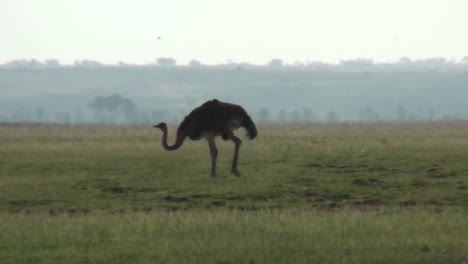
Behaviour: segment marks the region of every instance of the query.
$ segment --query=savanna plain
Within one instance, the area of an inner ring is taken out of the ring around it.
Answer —
[[[243,139],[239,162],[240,178],[228,173],[234,149],[232,142],[219,140],[218,178],[209,177],[210,161],[207,141],[186,141],[180,150],[168,153],[160,146],[161,132],[149,126],[108,125],[0,124],[0,263],[468,263],[468,122],[415,122],[400,123],[258,124],[259,137],[252,141],[245,138],[242,129],[236,133]],[[174,139],[175,127],[170,127],[170,139]]]

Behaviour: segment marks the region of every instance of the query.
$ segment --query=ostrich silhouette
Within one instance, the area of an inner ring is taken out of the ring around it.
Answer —
[[[192,140],[199,140],[204,137],[208,142],[211,158],[211,176],[215,178],[218,152],[215,142],[215,138],[220,136],[225,140],[230,140],[234,143],[235,147],[231,170],[231,173],[237,176],[240,176],[237,166],[239,151],[242,142],[240,138],[234,135],[233,131],[241,127],[246,128],[248,139],[254,139],[257,135],[257,131],[256,126],[246,111],[240,106],[235,104],[223,102],[215,99],[206,102],[193,110],[186,116],[177,129],[176,140],[173,145],[168,145],[167,138],[167,126],[164,122],[154,126],[162,131],[163,135],[162,140],[162,145],[166,150],[171,151],[176,150],[181,147],[187,136]]]

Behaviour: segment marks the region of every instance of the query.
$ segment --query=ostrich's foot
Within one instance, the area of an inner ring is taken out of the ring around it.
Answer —
[[[241,174],[238,170],[231,170],[231,174],[232,174],[238,177],[242,175]]]

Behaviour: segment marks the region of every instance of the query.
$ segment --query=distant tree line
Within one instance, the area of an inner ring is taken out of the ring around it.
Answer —
[[[131,65],[123,63],[116,65],[106,65],[92,60],[76,61],[74,65],[62,65],[58,60],[49,60],[42,62],[35,60],[22,60],[0,65],[0,122],[114,123],[153,123],[162,121],[177,123],[191,110],[207,100],[215,98],[242,104],[257,121],[272,122],[406,121],[417,120],[468,120],[468,88],[468,59],[456,62],[439,59],[417,61],[406,58],[391,64],[375,63],[371,60],[362,59],[343,61],[339,64],[309,63],[286,64],[280,59],[274,59],[264,65],[253,65],[241,63],[231,63],[219,65],[206,65],[194,59],[188,65],[178,65],[173,58],[158,58],[152,65]]]
[[[437,57],[414,60],[408,57],[403,57],[394,62],[375,62],[374,60],[366,58],[359,58],[346,60],[342,60],[338,63],[328,63],[317,61],[309,61],[303,62],[299,61],[289,64],[278,58],[272,59],[265,64],[260,65],[243,62],[228,62],[223,64],[211,65],[204,64],[198,60],[193,59],[186,65],[178,65],[176,59],[168,57],[161,57],[156,59],[154,63],[144,64],[135,64],[123,62],[122,61],[116,64],[105,64],[95,60],[77,60],[72,64],[62,64],[58,59],[48,59],[44,61],[40,61],[36,59],[19,59],[0,64],[0,68],[59,68],[63,67],[67,68],[71,67],[86,68],[111,67],[164,67],[168,68],[175,67],[190,67],[195,68],[199,67],[220,68],[233,67],[241,69],[250,69],[254,68],[279,70],[284,69],[306,69],[318,71],[417,71],[440,70],[455,71],[453,70],[464,71],[468,71],[468,55],[458,60],[451,60],[441,57]]]
[[[122,97],[117,94],[107,96],[101,96],[89,103],[87,109],[78,108],[72,111],[56,112],[49,112],[43,108],[39,108],[31,109],[23,107],[19,107],[10,115],[3,113],[0,114],[0,123],[5,122],[37,122],[70,124],[89,123],[124,124],[145,124],[163,122],[178,123],[186,112],[179,111],[174,113],[171,109],[155,109],[148,111],[139,111],[136,104],[130,100]],[[250,113],[257,122],[285,123],[339,122],[349,120],[348,118],[344,118],[336,111],[332,109],[321,114],[314,113],[311,109],[304,108],[300,109],[289,109],[271,110],[265,107]],[[433,108],[425,109],[419,109],[413,112],[409,111],[403,106],[399,105],[392,114],[383,114],[374,109],[367,107],[360,110],[357,118],[353,119],[355,121],[367,122],[384,121],[431,121],[442,120],[446,121],[451,120],[468,120],[468,110],[465,114],[453,115],[439,115]]]

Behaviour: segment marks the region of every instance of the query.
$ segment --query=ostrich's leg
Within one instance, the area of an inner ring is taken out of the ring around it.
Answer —
[[[232,164],[231,173],[237,176],[240,176],[240,174],[237,168],[237,164],[238,160],[239,150],[242,143],[241,139],[234,135],[233,135],[229,138],[234,142],[235,148],[235,150],[233,159]]]
[[[214,137],[210,137],[212,136],[206,138],[208,142],[210,151],[211,159],[211,177],[216,177],[216,166],[218,153],[217,146],[216,148]]]

